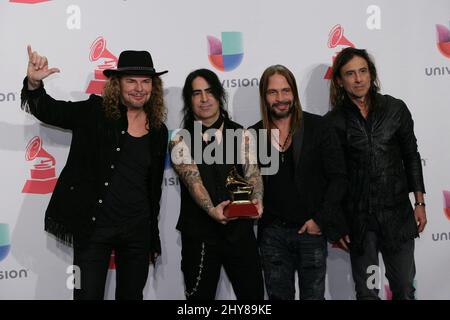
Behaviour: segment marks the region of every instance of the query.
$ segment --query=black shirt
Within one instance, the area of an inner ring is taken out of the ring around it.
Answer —
[[[106,194],[101,214],[99,216],[99,225],[119,225],[125,223],[129,223],[139,218],[149,216],[150,212],[147,187],[148,183],[148,177],[151,161],[149,149],[149,134],[139,137],[134,137],[125,132],[124,142],[121,153],[115,166],[115,170],[110,182],[104,182],[108,184],[109,190]]]
[[[186,186],[181,183],[180,188],[181,201],[180,208],[180,215],[176,227],[184,236],[214,243],[228,241],[235,241],[243,235],[247,235],[253,232],[253,219],[239,219],[233,220],[225,225],[219,223],[211,217],[195,202]],[[203,184],[209,195],[214,206],[230,198],[227,190],[225,187],[227,176],[234,166],[242,174],[241,165],[236,163],[237,150],[241,142],[235,136],[233,144],[235,160],[234,163],[219,163],[207,164],[203,161],[197,165]],[[231,129],[234,130],[242,129],[242,126],[228,119],[224,119],[224,123],[223,130]],[[193,124],[189,124],[186,128],[191,134],[190,148],[193,159],[193,149],[194,139],[201,139],[201,137],[195,137]],[[224,134],[219,145],[223,144],[223,159],[227,159],[228,155],[226,146],[227,142],[226,134]],[[204,149],[207,144],[203,144]]]
[[[276,219],[289,223],[293,226],[297,226],[301,227],[311,217],[307,217],[304,213],[299,212],[300,205],[299,196],[295,182],[294,171],[293,147],[292,143],[284,153],[280,152],[279,170],[276,174],[268,176],[268,181],[264,193],[264,215],[270,215],[269,221],[275,219]],[[285,161],[281,161],[283,157]]]

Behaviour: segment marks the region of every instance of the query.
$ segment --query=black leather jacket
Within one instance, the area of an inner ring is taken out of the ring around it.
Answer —
[[[420,155],[417,150],[416,138],[414,134],[412,117],[405,103],[388,95],[376,94],[374,108],[370,112],[367,120],[363,118],[355,104],[348,97],[342,105],[338,106],[327,114],[326,118],[334,125],[345,153],[349,182],[349,190],[344,206],[353,244],[359,250],[367,229],[369,219],[377,222],[382,241],[381,245],[387,250],[394,250],[404,241],[418,236],[417,226],[414,218],[414,214],[409,197],[409,192],[425,192]]]

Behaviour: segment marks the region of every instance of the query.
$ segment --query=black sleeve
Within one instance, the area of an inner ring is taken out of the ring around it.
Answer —
[[[345,161],[343,151],[340,143],[333,128],[324,121],[320,143],[321,152],[322,166],[327,181],[327,185],[320,210],[316,215],[314,219],[318,224],[323,232],[331,242],[335,242],[340,238],[348,233],[348,228],[346,220],[343,214],[342,207],[344,197],[346,193],[348,184]]]
[[[66,129],[72,129],[76,127],[80,127],[86,124],[88,117],[90,117],[94,106],[100,105],[101,98],[92,94],[88,100],[75,102],[56,100],[46,93],[43,84],[37,90],[28,90],[28,81],[26,77],[23,82],[23,87],[21,93],[21,108],[31,114],[44,123]]]
[[[154,158],[155,160],[154,165],[152,162],[153,167],[151,181],[152,179],[151,190],[151,196],[152,200],[151,207],[151,252],[161,254],[161,246],[159,232],[158,222],[158,218],[160,210],[160,202],[162,190],[163,175],[164,175],[165,158],[167,153],[168,137],[168,131],[166,126],[163,123],[157,138],[159,143],[156,151],[155,149],[156,154]]]
[[[425,193],[421,160],[417,145],[417,140],[414,133],[414,123],[410,112],[402,100],[402,105],[400,123],[400,127],[398,131],[398,138],[399,138],[402,157],[408,181],[409,192],[421,192]]]

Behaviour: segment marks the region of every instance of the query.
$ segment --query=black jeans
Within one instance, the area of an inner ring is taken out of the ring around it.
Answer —
[[[323,236],[311,235],[307,233],[297,234],[299,228],[282,226],[276,224],[272,224],[260,230],[259,237],[259,243],[263,266],[266,289],[270,300],[291,300],[295,299],[295,272],[298,271],[298,277],[300,293],[300,299],[307,300],[324,300],[325,284],[327,249],[327,245],[326,240]]]
[[[205,241],[182,235],[181,268],[184,276],[186,300],[214,300],[220,275],[221,267],[223,266],[232,286],[237,299],[240,300],[264,300],[264,288],[261,268],[256,241],[253,230],[232,241],[226,238],[215,241]]]
[[[378,272],[379,264],[378,254],[381,252],[386,271],[386,274],[392,294],[393,300],[411,300],[415,299],[415,290],[413,283],[416,272],[414,258],[414,238],[402,244],[398,252],[393,253],[385,252],[379,248],[379,237],[378,232],[368,231],[363,244],[363,254],[359,255],[350,249],[350,253],[353,278],[355,283],[356,297],[359,300],[379,300],[379,283],[374,283],[379,278],[375,278],[374,272]]]
[[[75,241],[74,246],[74,264],[80,268],[80,276],[81,289],[74,289],[74,300],[100,300],[104,299],[104,292],[111,252],[115,250],[116,278],[116,282],[115,299],[143,300],[143,290],[147,281],[150,258],[150,229],[148,223],[141,223],[128,228],[110,227],[100,227],[96,228],[91,238],[87,244],[81,245]]]

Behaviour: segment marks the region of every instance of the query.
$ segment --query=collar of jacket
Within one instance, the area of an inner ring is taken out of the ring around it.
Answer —
[[[126,106],[121,103],[119,105],[120,114],[121,114],[120,120],[121,126],[127,128],[128,126],[127,114],[127,110],[128,110]]]
[[[299,125],[295,130],[292,139],[293,152],[294,162],[294,170],[298,166],[303,145],[304,130],[305,130],[304,126],[305,116],[308,117],[308,113],[302,112],[302,116]],[[256,124],[251,127],[257,131],[260,129],[264,129],[263,122],[262,120]],[[267,141],[267,147],[268,149],[272,148],[272,144],[270,138]],[[267,183],[268,176],[264,174],[263,178]]]
[[[121,115],[119,120],[118,118],[118,123],[120,130],[124,130],[127,131],[128,129],[128,120],[127,113],[128,109],[124,104],[120,103],[119,105],[120,115]]]
[[[349,95],[345,95],[344,99],[341,106],[345,109],[355,112],[359,114],[360,112],[358,106],[347,96]],[[383,97],[380,93],[376,93],[374,97],[371,100],[372,105],[370,111],[371,112],[379,109],[383,104]]]

